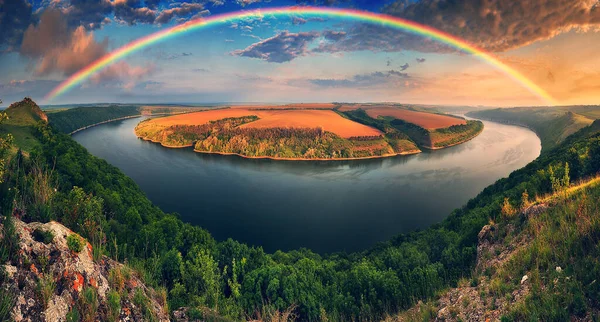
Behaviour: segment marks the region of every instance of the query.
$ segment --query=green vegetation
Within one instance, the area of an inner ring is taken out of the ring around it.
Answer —
[[[267,254],[259,247],[253,247],[231,240],[216,242],[206,230],[182,222],[176,214],[166,214],[152,204],[136,184],[115,167],[93,156],[68,136],[45,125],[32,126],[40,145],[25,158],[15,154],[10,160],[1,189],[4,197],[2,213],[9,215],[14,211],[14,200],[22,200],[24,220],[31,220],[29,210],[34,204],[35,187],[32,180],[25,180],[35,168],[46,169],[53,167],[58,191],[51,196],[49,217],[34,220],[57,220],[89,240],[96,238],[95,231],[101,231],[103,237],[97,240],[111,257],[128,263],[148,285],[167,287],[169,307],[175,309],[184,306],[195,308],[205,316],[216,315],[236,320],[272,316],[292,316],[300,320],[326,320],[330,321],[373,320],[410,308],[420,300],[433,299],[441,290],[457,285],[459,280],[471,278],[476,256],[477,236],[482,227],[492,220],[496,222],[518,220],[519,216],[502,216],[504,201],[519,200],[525,191],[531,196],[544,196],[560,188],[568,171],[570,183],[597,174],[600,170],[600,120],[564,140],[557,148],[548,151],[524,168],[488,187],[463,207],[454,211],[444,221],[424,230],[400,235],[365,252],[319,255],[305,249]],[[568,298],[561,299],[539,288],[539,298],[530,298],[529,311],[551,307],[559,311],[558,305],[567,304],[567,314],[576,315],[585,310],[598,309],[598,284],[588,279],[599,274],[598,253],[599,234],[597,228],[579,233],[554,229],[560,224],[550,215],[540,218],[548,230],[548,239],[531,250],[515,267],[539,268],[541,276],[556,261],[581,275],[574,284],[566,283]],[[84,290],[77,306],[78,315],[85,321],[97,307],[97,296],[89,288]],[[563,315],[539,315],[533,313],[515,317],[550,319]],[[110,284],[121,284],[123,272],[114,272]],[[565,233],[572,243],[556,246],[559,237]],[[143,307],[145,294],[134,294],[134,301]],[[1,244],[10,258],[14,250],[12,244]],[[562,216],[577,216],[577,209],[569,208]],[[77,202],[81,211],[69,211],[71,202]],[[598,194],[588,195],[589,200],[597,200]],[[597,215],[597,209],[585,210]],[[572,257],[581,261],[573,265]]]
[[[469,116],[494,121],[525,126],[536,132],[540,138],[543,151],[550,150],[570,135],[591,124],[595,118],[589,118],[584,115],[591,116],[600,114],[600,109],[589,107],[585,108],[581,107],[521,107],[517,108],[502,108],[471,112],[467,114]]]
[[[75,234],[71,234],[66,238],[68,249],[76,253],[78,253],[82,251],[84,246],[84,242],[83,242],[82,238]]]
[[[357,158],[392,155],[405,152],[414,152],[416,148],[412,142],[401,142],[403,137],[395,136],[393,132],[386,136],[342,138],[331,132],[326,132],[319,128],[241,128],[240,125],[257,120],[256,115],[236,118],[227,118],[201,125],[194,126],[188,125],[176,125],[162,128],[143,121],[136,128],[136,134],[140,137],[154,141],[170,147],[194,146],[195,151],[202,152],[228,153],[256,157],[319,159]]]
[[[98,299],[98,294],[96,289],[92,287],[85,287],[82,291],[78,299],[77,304],[77,312],[79,313],[81,321],[88,322],[93,322],[98,309],[99,304]]]
[[[391,117],[380,117],[377,119],[371,118],[362,108],[344,112],[337,112],[352,120],[378,129],[386,133],[385,137],[389,141],[394,140],[391,138],[398,138],[402,143],[409,142],[414,146],[416,142],[419,148],[434,149],[438,149],[458,144],[469,140],[478,135],[483,129],[483,122],[470,120],[464,125],[456,125],[445,128],[432,130],[428,130],[417,125],[398,119]]]
[[[86,106],[64,109],[54,109],[47,112],[49,121],[56,130],[65,133],[69,133],[100,123],[112,120],[142,115],[183,113],[191,111],[192,108],[188,107],[164,106],[148,106],[111,104],[107,106]]]
[[[138,115],[141,115],[138,106],[109,105],[111,106],[83,107],[79,107],[48,114],[49,121],[55,129],[64,133],[70,133],[74,131],[91,125],[110,120]]]
[[[41,242],[48,244],[52,243],[52,242],[54,238],[54,234],[50,231],[48,231],[37,228],[33,231],[32,236],[36,241]]]
[[[114,290],[112,290],[108,292],[107,297],[107,316],[111,322],[116,321],[118,321],[119,316],[121,308],[121,298],[118,291]]]
[[[35,134],[31,125],[47,121],[47,117],[32,100],[27,98],[22,101],[12,104],[2,113],[0,113],[0,150],[5,150],[1,147],[5,147],[11,143],[14,139],[14,144],[26,152],[32,151],[35,147],[39,146],[39,143],[35,137]],[[5,158],[1,154],[0,159]]]
[[[37,290],[39,297],[40,301],[45,309],[47,307],[49,302],[56,289],[56,283],[53,278],[50,274],[45,274],[37,280]]]

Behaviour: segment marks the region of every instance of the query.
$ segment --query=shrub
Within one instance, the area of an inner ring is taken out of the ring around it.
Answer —
[[[111,290],[107,295],[107,317],[109,321],[116,321],[118,320],[121,308],[121,300],[120,296],[118,292],[114,290]]]
[[[75,234],[72,234],[67,237],[67,245],[70,250],[76,253],[78,253],[82,251],[84,244],[82,238]]]
[[[80,295],[78,303],[78,310],[81,315],[81,321],[94,321],[94,318],[98,309],[98,297],[96,289],[92,287],[86,287]]]
[[[125,278],[123,272],[123,270],[119,268],[114,268],[109,271],[109,275],[108,279],[110,287],[119,292],[123,290],[125,283]]]
[[[33,231],[32,236],[35,241],[39,242],[43,242],[44,244],[48,244],[52,243],[54,238],[54,234],[50,231],[44,230],[38,228]]]
[[[149,321],[154,321],[156,320],[151,310],[150,305],[150,300],[142,290],[138,288],[135,292],[133,300],[133,302],[136,306],[140,308],[140,310],[144,318],[144,320]]]
[[[79,322],[80,320],[80,316],[79,312],[76,307],[72,307],[70,311],[67,313],[66,318],[66,322]]]

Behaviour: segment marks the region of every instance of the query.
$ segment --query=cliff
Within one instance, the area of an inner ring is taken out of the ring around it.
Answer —
[[[86,241],[82,250],[77,253],[68,247],[67,236],[71,235],[81,238],[64,226],[56,222],[40,223],[26,223],[17,219],[12,219],[9,225],[13,226],[19,243],[19,250],[15,260],[10,261],[0,266],[2,302],[4,306],[10,308],[10,317],[15,321],[146,321],[168,321],[166,310],[166,298],[151,288],[147,287],[132,269],[104,256],[98,256],[94,261],[93,248]],[[8,224],[3,217],[1,231],[5,232],[3,225]]]

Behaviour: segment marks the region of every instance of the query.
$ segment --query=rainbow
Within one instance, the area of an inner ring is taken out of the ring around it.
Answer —
[[[328,17],[375,24],[408,32],[435,40],[472,55],[500,70],[549,105],[557,105],[553,97],[529,79],[514,69],[505,64],[491,54],[480,49],[457,37],[434,28],[411,21],[387,15],[350,9],[329,8],[317,7],[297,6],[293,7],[267,8],[234,12],[196,19],[170,28],[165,29],[133,41],[104,56],[72,75],[47,94],[46,100],[55,99],[109,65],[143,48],[185,33],[209,27],[250,18],[257,18],[265,16],[276,17],[294,15]]]

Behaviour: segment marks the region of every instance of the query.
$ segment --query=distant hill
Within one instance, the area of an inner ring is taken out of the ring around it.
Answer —
[[[537,133],[541,140],[543,150],[547,151],[563,141],[566,137],[591,124],[596,118],[594,115],[600,116],[600,107],[586,107],[585,109],[580,107],[520,107],[516,108],[502,108],[471,112],[467,113],[467,116],[505,123],[525,126],[531,129]]]
[[[55,128],[61,132],[69,134],[88,127],[114,120],[144,115],[171,114],[182,113],[197,110],[192,107],[156,106],[125,105],[113,104],[114,105],[83,106],[55,111],[49,112],[49,123]]]

